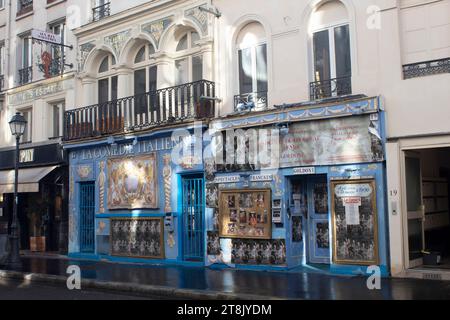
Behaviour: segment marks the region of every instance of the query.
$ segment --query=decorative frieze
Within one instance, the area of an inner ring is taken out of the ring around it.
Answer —
[[[113,50],[116,57],[119,57],[123,47],[126,41],[131,38],[131,29],[130,29],[111,35],[105,37],[104,40],[105,45],[110,46]]]
[[[143,25],[141,27],[142,32],[143,32],[149,35],[153,40],[157,48],[159,48],[159,45],[162,35],[172,22],[173,20],[170,16],[169,18],[165,18],[160,20],[151,22]]]

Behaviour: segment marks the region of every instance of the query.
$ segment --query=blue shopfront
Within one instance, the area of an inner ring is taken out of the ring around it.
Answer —
[[[379,266],[383,276],[388,274],[387,224],[384,143],[384,114],[378,97],[349,100],[326,104],[284,105],[268,111],[235,114],[198,125],[187,130],[192,135],[180,154],[180,143],[174,142],[172,129],[129,135],[122,135],[83,142],[65,144],[70,162],[69,223],[69,256],[132,262],[182,264],[263,270],[286,270],[303,267],[343,274],[365,274],[369,266]],[[232,152],[226,147],[229,142],[234,147]],[[219,146],[224,147],[224,153],[217,152]],[[185,153],[195,147],[195,152]]]
[[[139,135],[123,135],[86,142],[66,144],[65,148],[69,151],[70,174],[69,211],[69,256],[76,258],[103,259],[115,261],[159,263],[180,263],[203,265],[204,253],[204,229],[205,217],[203,168],[201,162],[201,154],[197,155],[193,152],[188,156],[181,154],[177,161],[173,161],[173,152],[177,151],[178,143],[172,140],[174,129],[143,133]]]
[[[226,146],[230,134],[238,138],[232,139],[235,146],[234,158],[227,147],[220,157],[224,164],[216,166],[216,170],[210,174],[206,165],[207,215],[206,233],[207,243],[205,259],[207,265],[222,265],[236,268],[285,270],[299,267],[342,274],[366,274],[368,266],[379,266],[382,275],[388,275],[387,227],[384,149],[384,116],[379,97],[350,100],[322,105],[284,105],[270,112],[238,114],[215,121],[211,125],[217,131],[222,133],[221,143]],[[266,166],[250,161],[254,154],[270,160]],[[268,157],[259,148],[265,144],[273,146]],[[239,130],[244,149],[239,149]],[[267,139],[267,132],[277,133]],[[240,155],[246,152],[248,157],[241,156],[241,161],[238,165]],[[257,143],[253,144],[252,137],[258,137]],[[276,141],[280,141],[279,146],[274,148]]]

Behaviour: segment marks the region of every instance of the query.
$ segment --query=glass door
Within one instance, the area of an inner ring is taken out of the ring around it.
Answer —
[[[405,152],[405,165],[407,212],[408,243],[409,253],[409,267],[412,268],[423,264],[423,253],[425,246],[424,221],[425,217],[424,211],[425,213],[422,197],[422,179],[420,155],[412,152]]]

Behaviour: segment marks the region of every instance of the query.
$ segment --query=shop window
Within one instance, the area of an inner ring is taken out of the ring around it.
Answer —
[[[238,69],[239,73],[239,95],[235,97],[235,107],[240,108],[244,105],[248,107],[260,109],[267,107],[268,76],[267,53],[267,47],[265,31],[261,24],[253,21],[244,27],[239,34],[237,41]]]

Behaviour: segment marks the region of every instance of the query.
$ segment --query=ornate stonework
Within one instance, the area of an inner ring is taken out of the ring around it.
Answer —
[[[99,165],[100,169],[100,172],[98,177],[99,195],[99,213],[105,213],[105,184],[106,180],[105,167],[106,166],[105,161],[101,161]]]
[[[172,175],[171,162],[171,158],[170,154],[166,154],[163,159],[164,159],[164,163],[163,174],[164,182],[165,202],[165,212],[172,212],[171,203],[171,183]]]
[[[94,42],[87,42],[89,43],[85,43],[79,46],[79,54],[78,61],[79,71],[81,72],[84,68],[85,63],[87,58],[89,54],[95,47],[95,46]]]
[[[201,30],[203,35],[207,35],[208,33],[208,14],[205,12],[200,10],[199,7],[196,7],[185,11],[185,17],[194,22]],[[201,8],[202,7],[206,8],[206,6],[202,4]]]
[[[104,43],[112,48],[116,57],[119,57],[123,47],[125,43],[131,36],[131,29],[124,31],[108,36],[107,35],[104,39]]]
[[[148,23],[141,26],[141,31],[151,36],[157,48],[159,48],[159,43],[161,39],[161,37],[163,33],[173,21],[172,18],[165,18],[160,20]]]

